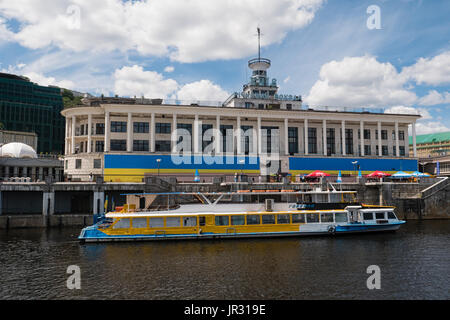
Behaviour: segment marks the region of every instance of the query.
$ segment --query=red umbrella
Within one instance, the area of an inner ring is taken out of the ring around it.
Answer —
[[[390,174],[382,172],[377,170],[378,171],[375,171],[370,174],[366,175],[366,177],[373,178],[379,178],[383,177],[390,176]]]
[[[306,177],[319,177],[330,176],[330,174],[322,172],[322,171],[317,170],[307,175]]]

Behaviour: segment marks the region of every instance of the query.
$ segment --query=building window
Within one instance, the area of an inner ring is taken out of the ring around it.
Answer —
[[[286,109],[288,110],[292,110],[292,104],[286,104]]]
[[[375,139],[378,140],[378,130],[375,130]]]
[[[126,140],[117,140],[111,139],[110,146],[110,150],[113,151],[126,151]]]
[[[262,152],[270,153],[279,151],[279,128],[274,126],[263,126],[261,127],[262,141]]]
[[[82,159],[76,159],[75,162],[75,168],[77,169],[81,169],[82,163]]]
[[[100,169],[101,167],[101,159],[94,159],[93,162],[93,168],[96,169]]]
[[[345,140],[346,150],[346,154],[353,154],[353,129],[345,129]]]
[[[231,125],[220,125],[220,129],[222,138],[222,152],[232,152],[233,150],[233,126]]]
[[[170,134],[171,132],[171,123],[156,123],[155,130],[157,134]]]
[[[371,139],[370,130],[371,129],[364,129],[364,139]]]
[[[171,150],[171,143],[170,139],[169,141],[160,140],[156,140],[155,143],[155,151],[160,152],[170,152]]]
[[[149,141],[147,140],[133,140],[133,151],[149,151]]]
[[[405,156],[405,147],[403,146],[399,146],[400,156]]]
[[[104,141],[96,141],[95,144],[95,152],[104,152]]]
[[[202,151],[205,151],[205,148],[209,145],[211,144],[213,135],[212,131],[213,127],[213,125],[211,124],[202,124],[202,134],[201,138],[202,144]]]
[[[133,125],[133,132],[136,133],[149,133],[149,123],[147,122],[134,122]]]
[[[382,154],[383,156],[387,156],[388,154],[388,146],[383,145],[382,148]]]
[[[392,139],[393,141],[396,140],[395,135],[395,130],[393,130],[392,133]]]
[[[288,130],[288,150],[289,154],[293,154],[298,153],[298,128],[296,127],[289,127]]]
[[[399,131],[399,140],[404,141],[405,137],[404,131]]]
[[[387,140],[387,130],[381,130],[381,136],[382,140]]]
[[[103,135],[105,130],[104,131],[105,127],[104,123],[96,123],[96,128],[95,126],[96,131],[95,131],[97,135]]]
[[[119,121],[112,121],[111,124],[111,132],[126,132],[127,130],[127,122]]]
[[[244,154],[248,155],[249,154],[251,149],[250,145],[250,141],[252,141],[253,137],[253,127],[251,126],[243,125],[245,126],[241,126],[242,134],[242,139],[241,148],[243,148],[243,150]]]
[[[258,109],[264,109],[264,104],[258,104]]]
[[[327,155],[331,155],[336,153],[335,146],[335,128],[327,128]]]
[[[308,128],[308,152],[314,154],[318,153],[317,152],[317,129],[315,128]]]
[[[365,145],[364,148],[364,154],[367,155],[371,155],[371,145]]]

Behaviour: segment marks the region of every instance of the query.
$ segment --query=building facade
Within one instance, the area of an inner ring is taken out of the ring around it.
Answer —
[[[37,134],[33,132],[22,132],[14,131],[0,130],[0,146],[11,142],[18,142],[26,144],[33,148],[35,151],[37,148],[38,142]]]
[[[416,136],[417,153],[418,158],[429,158],[450,155],[450,132],[441,132],[437,133],[420,135]],[[412,137],[410,137],[409,143],[412,147],[413,143]],[[413,154],[410,149],[410,155],[413,156]]]
[[[9,74],[0,73],[0,121],[3,125],[3,129],[13,131],[34,132],[38,137],[38,141],[36,149],[38,153],[47,153],[62,154],[64,150],[64,118],[61,114],[63,107],[63,102],[60,88],[40,86],[34,83],[30,82],[27,78]]]
[[[144,176],[150,174],[194,175],[196,170],[202,175],[233,174],[240,172],[252,175],[267,175],[281,172],[295,175],[320,170],[336,174],[339,170],[344,174],[353,172],[358,167],[363,173],[378,170],[390,172],[399,170],[410,171],[417,170],[416,148],[414,143],[412,157],[409,156],[408,126],[412,126],[412,131],[415,138],[415,123],[419,116],[415,115],[315,110],[303,107],[301,96],[279,95],[276,80],[269,81],[266,72],[270,65],[269,59],[259,58],[248,61],[253,72],[249,83],[245,85],[242,93],[234,93],[222,104],[218,106],[196,104],[168,103],[160,99],[139,99],[106,98],[83,99],[83,105],[63,110],[62,115],[66,118],[64,171],[72,179],[88,180],[94,175],[103,175],[106,181],[141,181]]]

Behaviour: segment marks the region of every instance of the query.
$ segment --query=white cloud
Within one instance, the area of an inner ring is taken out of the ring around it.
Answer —
[[[414,65],[404,68],[402,72],[405,76],[415,81],[419,85],[423,84],[430,85],[442,85],[450,83],[450,51],[448,51],[443,53],[432,58],[420,58]]]
[[[446,92],[442,94],[441,94],[435,90],[430,90],[427,95],[421,98],[420,98],[418,103],[419,105],[428,106],[450,103],[450,92]]]
[[[418,120],[420,121],[421,120],[432,119],[432,117],[429,112],[429,111],[423,108],[418,108],[402,106],[394,106],[385,110],[384,113],[395,114],[406,114],[419,115],[422,117]]]
[[[283,81],[284,84],[285,82],[285,84],[289,82],[290,80],[290,76],[286,77]]]
[[[314,84],[305,100],[310,105],[346,106],[353,107],[382,107],[396,105],[412,105],[417,99],[416,94],[404,88],[406,80],[404,76],[398,73],[394,66],[389,63],[381,63],[377,61],[375,57],[366,55],[361,57],[347,57],[340,61],[332,61],[323,65],[320,71],[320,79]]]
[[[168,66],[164,68],[164,72],[165,72],[169,73],[174,71],[176,69],[172,66]]]
[[[440,122],[438,121],[428,121],[426,122],[417,122],[416,125],[416,134],[418,135],[423,134],[427,134],[439,132],[449,132],[450,128],[449,128]]]
[[[30,79],[30,81],[34,82],[42,86],[47,86],[51,85],[56,86],[63,88],[72,89],[76,86],[75,85],[72,81],[68,80],[57,80],[53,77],[46,77],[45,75],[38,73],[31,72],[29,73],[25,73],[24,75]]]
[[[229,0],[215,1],[193,0],[189,1],[169,0],[135,1],[107,0],[61,0],[57,2],[53,0],[0,0],[0,15],[7,19],[14,19],[22,25],[16,33],[8,29],[8,37],[26,47],[34,49],[50,46],[77,51],[94,51],[99,52],[119,50],[123,51],[134,50],[143,55],[169,56],[173,60],[184,62],[194,62],[210,60],[240,58],[256,52],[256,40],[254,36],[258,22],[263,31],[262,46],[279,42],[286,36],[287,32],[304,27],[311,22],[324,0],[253,0],[245,1]],[[67,10],[73,7],[77,10]]]
[[[230,95],[217,85],[208,80],[202,80],[189,83],[182,85],[178,84],[176,80],[172,79],[166,79],[159,73],[152,71],[146,71],[140,66],[134,65],[130,67],[124,67],[115,71],[114,76],[115,81],[114,86],[115,94],[123,96],[135,96],[139,97],[143,95],[148,98],[165,98],[183,100],[223,101]]]
[[[144,71],[141,66],[134,65],[130,67],[126,66],[120,69],[115,70],[114,75],[115,84],[114,85],[115,94],[123,96],[144,96],[148,98],[166,98],[178,89],[178,83],[172,79],[164,79],[162,75],[153,71]]]
[[[194,82],[185,85],[180,88],[176,94],[176,98],[180,100],[193,100],[216,101],[223,101],[227,99],[230,94],[225,91],[219,86],[215,84],[208,80],[202,80]]]
[[[385,113],[400,114],[416,114],[421,116],[421,118],[417,120],[416,125],[416,134],[426,134],[438,132],[446,132],[450,130],[446,125],[441,122],[442,117],[437,117],[438,122],[432,117],[428,110],[421,108],[417,108],[401,106],[395,106],[385,110]],[[412,135],[412,129],[410,125],[409,130],[409,135]]]

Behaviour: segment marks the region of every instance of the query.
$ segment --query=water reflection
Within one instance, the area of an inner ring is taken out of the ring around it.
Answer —
[[[22,230],[0,231],[0,278],[2,282],[0,298],[5,299],[185,299],[449,299],[449,281],[447,275],[449,267],[448,236],[450,229],[450,221],[430,221],[418,222],[410,221],[396,233],[333,237],[185,241],[91,244],[80,245],[76,240],[80,229]],[[382,274],[382,290],[368,290],[366,286],[367,277],[366,268],[373,264],[380,266]],[[68,275],[66,271],[68,266],[74,264],[81,267],[82,290],[68,290],[65,285]]]

